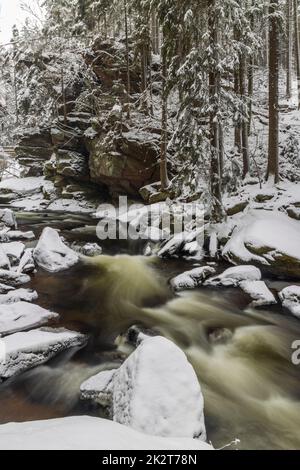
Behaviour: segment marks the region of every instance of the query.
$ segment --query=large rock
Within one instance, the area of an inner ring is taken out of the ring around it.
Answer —
[[[162,337],[148,337],[140,334],[140,344],[119,369],[114,372],[103,372],[82,385],[81,389],[83,394],[91,392],[91,388],[96,388],[99,394],[104,394],[106,405],[111,400],[111,411],[114,421],[153,436],[196,438],[206,441],[206,434],[203,410],[203,398],[200,386],[193,368],[182,351],[170,341]]]
[[[89,143],[90,151],[90,157],[89,162],[91,178],[93,182],[106,184],[113,193],[123,193],[133,195],[139,195],[139,190],[146,185],[159,180],[159,137],[147,132],[126,132],[121,136],[108,138],[106,135],[93,140]]]
[[[2,339],[4,346],[5,355],[4,360],[0,362],[0,382],[46,362],[53,357],[62,351],[72,347],[77,347],[85,344],[87,339],[85,336],[75,332],[61,329],[37,329],[26,332],[18,333],[6,336]]]
[[[298,318],[300,318],[300,286],[290,286],[280,291],[279,296],[282,302],[282,305],[289,310],[292,314]]]
[[[292,278],[300,278],[300,222],[292,219],[288,216],[277,211],[273,212],[261,210],[253,210],[250,213],[238,220],[237,224],[231,237],[225,246],[222,253],[223,257],[234,264],[254,264],[262,267],[267,271],[273,274],[288,276]]]
[[[226,270],[222,273],[205,281],[205,286],[211,286],[236,287],[240,285],[241,283],[246,281],[250,282],[261,281],[261,273],[259,269],[254,266],[248,265],[250,266],[244,265],[246,266],[238,266],[230,268]]]
[[[89,181],[89,172],[88,159],[83,155],[77,152],[68,150],[58,150],[56,153],[56,173],[65,177],[70,177],[76,180],[83,181]]]
[[[58,319],[58,314],[49,311],[37,305],[35,305],[22,301],[5,305],[0,305],[0,336],[6,336],[14,333],[31,329],[41,326],[46,325],[49,321]],[[13,294],[18,291],[11,291],[11,294]]]
[[[46,227],[43,232],[36,247],[33,252],[33,256],[36,263],[42,268],[50,272],[57,272],[68,269],[76,264],[79,260],[78,254],[63,243],[57,231],[51,228]]]

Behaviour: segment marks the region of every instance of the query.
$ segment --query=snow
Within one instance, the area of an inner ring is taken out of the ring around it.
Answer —
[[[35,239],[35,236],[33,232],[31,231],[24,232],[16,230],[11,230],[7,232],[6,232],[3,238],[6,240],[22,240],[29,241]]]
[[[10,270],[0,269],[0,282],[4,284],[8,284],[11,286],[16,287],[21,285],[30,282],[30,278],[28,275],[24,274],[20,274],[14,271]]]
[[[49,204],[47,208],[48,210],[58,212],[64,212],[75,213],[90,214],[95,213],[95,208],[96,210],[97,205],[85,200],[81,201],[72,199],[65,199],[61,198],[54,201]]]
[[[176,291],[187,289],[193,289],[197,287],[202,285],[205,280],[210,276],[212,276],[216,273],[215,269],[209,266],[201,266],[203,267],[198,267],[190,271],[185,272],[177,276],[170,281],[172,288]]]
[[[20,261],[17,271],[18,274],[25,273],[30,273],[34,271],[35,270],[35,266],[33,256],[33,250],[32,248],[29,248],[25,249],[24,253]]]
[[[245,265],[246,266],[237,266],[230,268],[226,270],[222,273],[216,276],[205,281],[205,286],[221,286],[226,287],[233,286],[238,287],[242,281],[261,281],[261,273],[259,269],[253,266],[249,266]]]
[[[18,261],[22,256],[24,252],[25,248],[25,245],[21,242],[12,242],[8,243],[2,243],[1,248],[2,248],[4,252],[12,262]]]
[[[282,290],[279,294],[279,296],[282,302],[283,307],[287,308],[292,314],[298,318],[300,318],[300,286],[290,286]]]
[[[26,178],[11,178],[0,182],[0,191],[7,191],[22,194],[27,193],[31,194],[42,189],[45,181],[44,177],[28,177]]]
[[[5,336],[14,333],[34,328],[47,324],[49,320],[54,320],[58,318],[58,314],[49,311],[37,305],[36,305],[21,301],[19,302],[13,303],[6,305],[0,305],[0,336]],[[18,291],[11,291],[13,293]]]
[[[14,212],[12,210],[5,208],[7,209],[0,209],[0,221],[4,223],[6,226],[11,227],[16,229],[17,228],[17,224]]]
[[[11,423],[0,426],[0,449],[13,450],[127,450],[214,450],[211,446],[196,439],[174,438],[165,438],[147,435],[114,422],[95,417],[85,416],[78,416],[64,418],[24,423]]]
[[[80,388],[82,398],[88,400],[92,400],[101,405],[105,407],[110,406],[113,390],[113,380],[116,370],[110,370],[104,371],[92,377],[82,384]]]
[[[65,245],[61,239],[57,231],[49,227],[44,229],[37,245],[33,252],[33,256],[36,263],[42,268],[50,272],[57,272],[68,269],[74,265],[79,261],[79,257],[77,253]]]
[[[10,263],[9,259],[7,255],[4,251],[2,246],[0,244],[0,268],[5,269],[10,269],[11,266]]]
[[[141,342],[137,348],[129,357],[118,370],[113,373],[102,372],[82,385],[82,390],[90,393],[93,388],[101,394],[112,395],[112,413],[114,421],[150,435],[166,437],[180,437],[206,439],[203,408],[204,404],[200,386],[193,368],[182,351],[170,341],[160,336],[154,337],[140,335]]]
[[[2,341],[5,349],[5,359],[0,364],[0,379],[7,379],[23,372],[28,369],[32,368],[44,363],[60,352],[68,348],[81,346],[86,343],[86,337],[78,333],[67,330],[59,329],[39,329],[18,333],[3,337]]]
[[[21,289],[14,290],[5,294],[0,294],[0,304],[8,304],[15,303],[21,301],[31,302],[35,301],[38,297],[38,295],[36,291],[21,288]]]
[[[274,296],[267,286],[264,281],[244,281],[240,283],[240,288],[254,300],[251,304],[252,307],[259,307],[263,306],[276,304],[277,302]]]
[[[286,215],[277,211],[273,212],[262,210],[253,210],[240,219],[233,234],[223,250],[223,256],[231,262],[242,262],[246,263],[253,262],[257,262],[263,265],[269,265],[276,261],[277,256],[285,255],[300,261],[300,246],[299,242],[300,236],[300,222],[293,220]]]

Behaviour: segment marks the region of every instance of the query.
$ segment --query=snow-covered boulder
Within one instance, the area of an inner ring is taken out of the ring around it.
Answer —
[[[6,209],[0,209],[0,222],[2,222],[5,226],[16,229],[17,227],[17,223],[15,215],[13,211],[9,209],[5,208]]]
[[[33,194],[42,190],[45,181],[44,177],[29,177],[25,178],[11,178],[4,180],[0,182],[0,193],[13,193],[20,196],[29,195]]]
[[[10,269],[11,267],[11,265],[9,259],[7,255],[3,249],[1,245],[0,246],[0,268],[3,269]]]
[[[78,254],[64,244],[57,231],[51,228],[45,228],[33,253],[34,260],[40,267],[50,272],[57,272],[68,269],[76,264],[79,260]]]
[[[72,347],[76,347],[84,345],[86,341],[86,337],[81,334],[67,330],[59,329],[51,329],[37,329],[26,332],[16,333],[5,337],[1,340],[4,344],[5,356],[4,361],[0,362],[0,381],[7,379],[23,372],[29,369],[44,363],[62,351]]]
[[[6,335],[46,325],[51,320],[55,320],[58,318],[58,314],[49,311],[37,305],[36,305],[21,301],[20,302],[4,305],[0,305],[0,336],[6,336]],[[15,290],[10,293],[16,292]]]
[[[11,286],[0,283],[0,294],[5,294],[14,290],[15,290],[15,288]]]
[[[76,416],[49,420],[33,421],[25,423],[13,423],[5,424],[0,426],[0,450],[108,450],[214,450],[211,446],[197,439],[175,438],[167,438],[147,435],[112,421],[89,416]]]
[[[25,245],[21,242],[17,241],[13,242],[5,243],[2,243],[1,247],[12,265],[17,263],[19,261],[23,254],[25,249]]]
[[[168,437],[198,438],[202,440],[206,440],[203,406],[203,398],[200,386],[194,370],[184,354],[178,347],[168,340],[160,336],[150,337],[140,334],[141,343],[120,368],[114,372],[103,372],[83,384],[81,388],[83,392],[90,392],[94,388],[99,395],[104,394],[106,401],[111,397],[111,413],[114,421],[150,435]]]
[[[20,288],[22,289],[13,290],[9,292],[4,294],[0,294],[0,305],[5,304],[9,304],[19,302],[19,301],[32,302],[38,298],[38,295],[36,291],[33,291],[29,289]]]
[[[292,219],[285,214],[276,211],[254,210],[239,220],[230,239],[225,246],[222,253],[223,257],[234,264],[248,264],[252,263],[263,266],[270,271],[279,274],[289,275],[293,277],[300,277],[300,222]]]
[[[24,252],[17,269],[17,273],[21,274],[22,273],[32,273],[35,269],[35,263],[33,257],[33,249],[31,248],[26,248]]]
[[[209,266],[203,266],[194,269],[190,271],[185,272],[177,276],[170,281],[171,287],[176,291],[187,289],[193,289],[197,287],[202,285],[205,280],[210,276],[213,276],[216,272],[214,268]]]
[[[30,282],[30,278],[28,275],[24,274],[19,274],[19,273],[12,270],[0,269],[0,282],[3,284],[7,284],[13,287],[16,287],[26,283]]]
[[[282,302],[282,305],[289,310],[292,314],[298,318],[300,318],[300,286],[290,286],[280,291],[279,296]]]
[[[244,265],[246,266],[237,266],[230,268],[226,270],[222,273],[205,281],[205,286],[221,286],[228,287],[232,286],[236,287],[240,285],[241,282],[246,281],[257,281],[261,280],[261,273],[259,269],[254,266],[250,266]]]
[[[274,295],[263,281],[244,281],[240,283],[241,289],[248,295],[252,298],[252,302],[250,306],[255,307],[259,307],[276,304],[277,302]]]
[[[102,254],[102,248],[96,243],[87,243],[82,247],[81,252],[83,255],[91,257],[97,256]]]
[[[35,236],[33,232],[32,231],[22,232],[24,231],[15,230],[11,230],[0,236],[0,238],[3,242],[4,241],[23,240],[28,241],[35,239]]]

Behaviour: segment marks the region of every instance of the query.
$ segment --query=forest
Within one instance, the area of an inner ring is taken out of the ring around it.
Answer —
[[[9,39],[0,44],[0,449],[195,450],[299,450],[300,303],[300,6],[298,0],[17,0],[24,20],[17,17]],[[1,14],[0,32],[6,18]]]

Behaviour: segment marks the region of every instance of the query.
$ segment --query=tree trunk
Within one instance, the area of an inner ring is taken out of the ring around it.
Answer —
[[[292,96],[292,0],[286,0],[286,25],[287,23],[286,32],[287,37],[286,46],[286,95],[289,100]]]
[[[168,177],[167,164],[167,155],[168,125],[167,100],[168,99],[167,92],[166,82],[167,78],[167,64],[165,48],[163,46],[162,59],[162,124],[161,147],[160,170],[161,188],[163,191],[167,189],[170,184]]]
[[[221,185],[220,164],[220,148],[222,145],[220,141],[220,131],[222,123],[220,123],[218,117],[220,89],[220,75],[216,66],[218,63],[218,51],[217,47],[218,43],[218,23],[217,16],[215,12],[215,0],[209,0],[208,19],[208,24],[210,37],[211,47],[213,51],[214,60],[209,75],[209,90],[210,112],[210,144],[211,166],[210,171],[212,204],[211,217],[212,224],[221,222],[223,218]]]
[[[125,30],[126,50],[126,54],[127,74],[127,117],[129,120],[131,115],[130,110],[130,95],[131,91],[130,74],[130,68],[129,47],[128,26],[128,15],[127,0],[124,0]]]
[[[298,16],[298,0],[294,0],[294,25],[295,45],[296,65],[296,69],[298,89],[298,109],[300,109],[300,52],[299,37]]]
[[[273,179],[276,184],[279,180],[279,111],[278,107],[279,103],[279,21],[276,16],[279,6],[279,0],[272,0],[269,9],[269,39],[270,43],[269,48],[269,147],[268,162],[267,179]]]
[[[242,150],[243,162],[243,179],[249,174],[250,168],[249,148],[248,141],[248,122],[245,115],[241,123]],[[240,97],[242,102],[246,103],[246,70],[247,68],[246,63],[246,59],[243,53],[240,56],[240,74],[239,72],[240,80]]]

